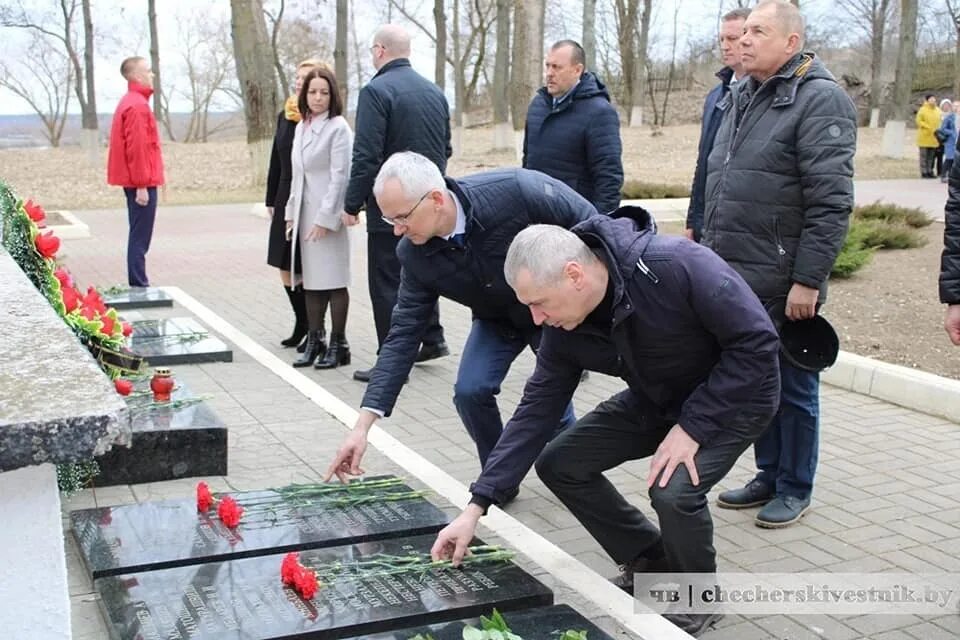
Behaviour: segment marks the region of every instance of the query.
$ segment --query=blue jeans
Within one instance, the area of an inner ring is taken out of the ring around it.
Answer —
[[[124,192],[127,200],[129,231],[127,253],[128,282],[129,286],[144,287],[149,286],[149,280],[146,273],[145,262],[145,256],[149,249],[152,237],[157,207],[157,187],[147,187],[148,197],[147,205],[138,205],[135,200],[136,188],[125,188]]]
[[[778,412],[770,426],[754,444],[756,462],[759,469],[757,479],[774,489],[777,495],[808,499],[811,495],[818,458],[819,436],[819,374],[797,368],[780,358],[781,380],[781,400]]]
[[[512,363],[527,346],[534,347],[539,337],[539,330],[525,333],[506,327],[502,324],[475,318],[464,347],[454,389],[454,403],[459,415],[476,446],[482,468],[499,439],[503,426],[496,398],[501,389],[500,385],[506,376]],[[558,429],[563,429],[573,424],[575,420],[572,403],[567,408]]]

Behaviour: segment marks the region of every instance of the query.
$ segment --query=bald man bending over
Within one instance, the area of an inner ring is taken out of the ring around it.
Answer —
[[[359,93],[351,172],[344,207],[344,223],[350,225],[357,223],[360,209],[366,206],[368,241],[368,284],[378,341],[378,353],[390,329],[392,312],[397,300],[401,269],[396,250],[402,231],[384,222],[372,190],[375,179],[384,161],[396,152],[413,151],[429,159],[444,175],[447,159],[452,153],[450,142],[449,106],[443,93],[437,86],[414,71],[409,61],[411,36],[401,26],[387,24],[378,29],[370,50],[377,73]],[[439,322],[439,309],[435,307],[416,361],[421,362],[449,354]],[[353,379],[369,382],[371,370],[357,370]]]

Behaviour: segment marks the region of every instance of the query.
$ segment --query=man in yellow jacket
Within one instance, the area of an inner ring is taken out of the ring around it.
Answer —
[[[938,148],[940,144],[934,132],[940,127],[941,119],[941,113],[937,105],[936,95],[928,94],[916,115],[917,135],[917,144],[919,148],[919,164],[922,178],[934,178],[934,164]]]

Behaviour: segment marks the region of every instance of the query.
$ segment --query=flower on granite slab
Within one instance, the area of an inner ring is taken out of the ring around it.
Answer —
[[[116,390],[120,395],[127,396],[133,391],[134,386],[132,382],[123,378],[119,378],[114,381]]]
[[[73,287],[73,282],[71,277],[68,271],[64,267],[59,267],[54,271],[54,275],[60,283],[61,288],[66,287]]]
[[[244,509],[232,498],[228,496],[224,496],[220,501],[217,510],[217,514],[222,523],[229,528],[235,528],[239,523]]]
[[[303,567],[296,575],[294,585],[296,589],[304,599],[309,600],[313,598],[316,593],[319,585],[317,577],[314,572]]]
[[[44,222],[45,220],[45,212],[42,207],[36,204],[31,200],[27,200],[23,205],[24,210],[30,219],[36,223],[41,228],[45,226]]]
[[[89,286],[87,291],[82,300],[83,308],[89,308],[101,315],[107,314],[107,308],[99,292],[92,286]]]
[[[100,317],[102,324],[101,333],[107,337],[111,337],[115,330],[116,321],[109,315],[105,315]]]
[[[284,585],[295,585],[297,576],[302,568],[299,562],[299,553],[295,552],[289,552],[284,557],[281,566],[281,579]]]
[[[215,498],[211,492],[207,483],[201,481],[197,485],[196,491],[197,493],[197,506],[198,512],[206,513],[215,502]]]
[[[133,326],[129,323],[125,321],[121,323],[122,331],[122,335],[125,337],[129,337],[133,332]]]
[[[34,240],[35,246],[39,254],[45,258],[54,258],[60,247],[60,240],[50,231],[43,234],[38,234]]]

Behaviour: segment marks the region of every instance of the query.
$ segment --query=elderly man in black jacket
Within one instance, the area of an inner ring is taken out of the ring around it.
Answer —
[[[546,86],[540,89],[528,107],[523,144],[523,167],[543,172],[565,183],[593,204],[601,214],[613,211],[620,203],[623,175],[619,116],[610,102],[608,91],[594,73],[585,70],[585,54],[581,46],[573,40],[561,40],[552,46],[545,60]]]
[[[378,340],[378,348],[382,346],[388,332],[400,282],[400,265],[396,257],[397,239],[391,227],[383,222],[372,189],[375,178],[383,162],[395,152],[414,151],[430,159],[443,174],[452,151],[450,141],[449,107],[442,91],[412,69],[410,62],[410,37],[406,30],[396,25],[385,25],[376,32],[371,50],[376,75],[360,91],[357,104],[356,129],[350,178],[345,199],[344,224],[357,224],[360,209],[366,204],[368,241],[367,245],[368,283]],[[434,308],[428,327],[423,336],[423,346],[417,358],[418,362],[448,355],[438,308]],[[360,370],[354,373],[354,379],[366,382],[370,377],[370,370]]]
[[[530,224],[547,223],[569,228],[597,213],[592,205],[564,184],[541,173],[519,169],[502,169],[446,181],[431,161],[410,151],[393,155],[382,167],[373,189],[385,221],[399,237],[398,254],[402,267],[400,288],[390,327],[362,402],[359,419],[328,470],[327,480],[335,473],[342,481],[349,474],[359,474],[368,431],[378,417],[389,415],[416,357],[416,347],[429,324],[431,311],[441,296],[468,306],[473,313],[473,323],[463,351],[454,391],[454,404],[476,446],[482,466],[503,432],[496,396],[513,360],[528,346],[536,350],[541,333],[503,278],[503,260],[515,235]],[[553,428],[574,422],[570,403],[556,417]],[[513,486],[505,488],[499,499],[502,505],[516,497],[521,477],[517,477]]]
[[[732,264],[771,311],[776,323],[812,318],[826,298],[827,280],[844,241],[853,204],[853,164],[856,142],[856,112],[850,99],[815,55],[803,52],[804,21],[797,8],[783,0],[765,0],[750,12],[741,41],[742,64],[749,77],[733,92],[708,162],[705,220],[702,242]],[[754,520],[759,527],[778,528],[796,523],[809,509],[818,454],[819,414],[819,374],[801,369],[781,360],[782,393],[780,411],[767,432],[754,445],[759,474],[744,487],[719,494],[718,505],[737,509],[764,505]]]
[[[634,572],[715,573],[716,559],[707,494],[775,415],[779,395],[778,338],[769,316],[742,278],[714,253],[683,238],[656,236],[646,211],[628,206],[609,216],[596,216],[569,231],[548,225],[532,226],[517,235],[505,259],[506,278],[537,324],[545,326],[535,370],[526,385],[521,402],[472,489],[473,496],[466,510],[438,536],[432,554],[460,562],[481,515],[524,475],[535,460],[539,476],[624,571],[614,582],[632,593]],[[575,391],[584,368],[622,378],[628,387],[601,404],[547,444],[554,425]],[[659,529],[606,479],[604,472],[628,461],[652,456],[647,488],[660,523]],[[674,615],[670,620],[691,634],[713,621],[711,617]]]

